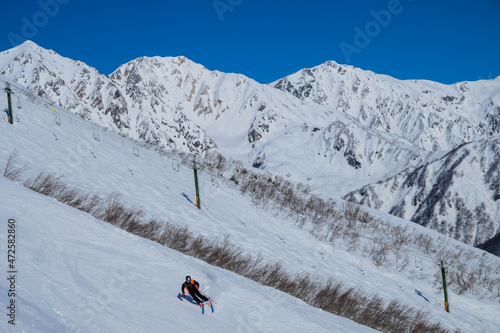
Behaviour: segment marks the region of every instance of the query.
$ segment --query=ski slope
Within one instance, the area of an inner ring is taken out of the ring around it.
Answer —
[[[232,274],[131,235],[3,179],[0,188],[1,222],[12,216],[22,222],[19,232],[19,319],[26,331],[47,332],[79,330],[83,332],[148,332],[167,331],[232,332],[273,332],[285,330],[292,332],[362,332],[368,329],[310,307],[295,299]],[[137,146],[130,141],[77,118],[68,111],[54,107],[37,97],[31,101],[22,95],[22,108],[18,109],[14,102],[14,126],[1,120],[0,168],[4,167],[6,158],[15,148],[19,151],[21,164],[29,163],[29,169],[22,179],[46,171],[61,175],[72,185],[103,196],[118,191],[128,205],[143,208],[147,215],[187,226],[195,233],[212,238],[226,234],[248,254],[261,255],[268,261],[278,260],[291,272],[308,271],[326,280],[330,276],[350,287],[356,287],[370,294],[377,293],[387,300],[397,299],[431,314],[431,319],[451,329],[460,328],[465,332],[496,332],[500,324],[500,306],[498,302],[469,295],[456,295],[450,292],[451,313],[443,311],[443,295],[435,291],[431,280],[437,269],[424,260],[420,280],[390,267],[377,268],[358,252],[349,251],[341,244],[334,247],[311,236],[307,229],[300,229],[292,222],[275,213],[256,208],[249,198],[206,173],[199,172],[202,210],[195,209],[193,171],[184,167],[177,161]],[[201,317],[197,307],[175,298],[184,279],[189,274],[201,283],[203,289],[218,302],[215,313]],[[404,226],[409,222],[372,210],[372,214]],[[437,233],[410,223],[414,227],[437,238]],[[6,105],[6,96],[0,93],[0,105]],[[5,237],[2,230],[0,247],[5,249]],[[450,239],[451,246],[466,246]],[[8,302],[2,293],[2,305]],[[8,282],[2,280],[2,289]]]
[[[31,191],[2,177],[0,181],[2,192],[1,219],[3,223],[0,241],[2,249],[6,248],[5,223],[9,217],[14,217],[17,224],[17,269],[16,326],[8,325],[5,315],[0,322],[0,331],[5,332],[199,332],[348,332],[376,332],[346,319],[314,308],[286,294],[261,285],[232,273],[215,267],[152,242],[132,235],[49,198]],[[202,291],[212,296],[217,302],[213,315],[209,310],[202,316],[199,306],[191,302],[189,296],[184,299],[177,297],[186,273],[201,282]],[[9,288],[7,279],[1,278],[0,287],[3,292]],[[1,292],[2,309],[8,302],[6,293]],[[6,272],[6,260],[2,260],[2,273]]]

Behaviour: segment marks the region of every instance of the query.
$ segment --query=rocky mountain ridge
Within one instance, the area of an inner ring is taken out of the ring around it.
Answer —
[[[302,100],[333,107],[353,117],[368,127],[402,136],[427,151],[450,150],[461,144],[494,137],[500,135],[500,76],[494,80],[481,80],[473,82],[460,82],[449,86],[426,80],[398,80],[390,77],[329,61],[310,69],[305,69],[269,84],[277,89],[285,91]]]

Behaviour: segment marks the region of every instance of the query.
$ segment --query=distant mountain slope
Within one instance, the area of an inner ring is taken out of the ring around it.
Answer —
[[[270,84],[277,89],[287,92],[300,99],[321,105],[330,106],[349,114],[365,125],[378,130],[393,133],[406,138],[425,150],[450,150],[463,143],[494,137],[500,134],[500,79],[471,82],[462,82],[451,85],[445,85],[430,81],[420,80],[402,81],[390,77],[329,61],[316,67],[304,69]]]
[[[496,255],[500,257],[500,233],[496,235],[496,236],[482,244],[478,245],[478,249],[479,248]]]
[[[441,158],[416,168],[412,167],[385,181],[365,186],[358,190],[347,194],[345,198],[389,213],[429,227],[449,236],[471,245],[479,245],[494,237],[500,230],[500,138],[493,140],[467,144],[453,150]]]
[[[137,101],[133,89],[123,90],[119,83],[107,76],[101,74],[95,69],[81,62],[62,57],[51,50],[45,50],[32,42],[28,41],[17,47],[0,54],[0,73],[13,79],[33,93],[74,112],[85,118],[109,128],[115,129],[122,134],[136,139],[141,138],[148,142],[160,145],[174,147],[176,143],[187,145],[187,150],[194,150],[198,146],[207,149],[216,145],[204,134],[202,129],[187,120],[186,116],[174,108],[162,118],[158,119],[159,123],[165,125],[161,128],[153,121],[150,126],[155,127],[157,131],[139,131],[146,126],[143,113],[138,112],[141,106]],[[158,100],[151,97],[147,100],[153,106],[158,105]],[[132,83],[137,76],[132,75],[128,81]],[[178,139],[188,135],[190,140]]]

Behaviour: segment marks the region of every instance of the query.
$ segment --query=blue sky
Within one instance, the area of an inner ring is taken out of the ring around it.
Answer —
[[[241,73],[263,83],[268,83],[307,67],[312,67],[330,60],[402,79],[426,79],[448,84],[461,81],[493,78],[500,75],[500,0],[451,1],[407,0],[298,1],[248,0],[121,1],[89,0],[0,0],[0,50],[6,50],[27,39],[69,58],[80,60],[96,68],[103,74],[109,74],[122,64],[141,56],[174,56],[183,55],[211,70]]]

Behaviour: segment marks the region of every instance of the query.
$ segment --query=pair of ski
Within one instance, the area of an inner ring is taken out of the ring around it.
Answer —
[[[212,300],[209,298],[208,300],[201,303],[202,315],[204,314],[205,310],[205,304],[209,305],[211,309],[212,314],[214,311]]]

